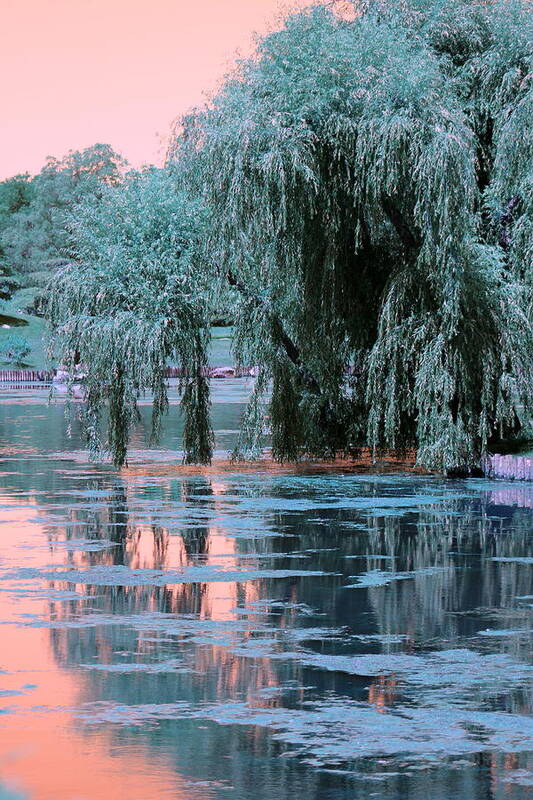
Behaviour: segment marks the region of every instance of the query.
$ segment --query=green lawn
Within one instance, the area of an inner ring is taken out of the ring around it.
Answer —
[[[44,341],[46,328],[46,322],[41,318],[20,312],[21,304],[21,292],[16,292],[11,299],[0,303],[0,314],[14,317],[19,320],[28,322],[25,326],[15,326],[8,328],[0,327],[0,351],[3,350],[4,344],[10,335],[16,334],[24,338],[28,343],[31,349],[29,354],[25,359],[22,365],[16,365],[12,361],[4,360],[0,355],[0,368],[16,368],[20,366],[36,369],[44,369],[48,367],[46,358]]]
[[[11,334],[21,335],[28,343],[31,349],[30,354],[24,359],[23,367],[34,369],[46,369],[50,367],[46,358],[46,347],[45,343],[47,326],[44,319],[23,313],[18,310],[22,307],[22,292],[16,292],[9,301],[5,301],[0,304],[0,314],[26,321],[28,325],[6,328],[0,327],[0,352],[3,348],[3,344]],[[228,366],[234,364],[230,352],[232,329],[229,327],[218,327],[212,329],[212,341],[210,351],[210,365],[215,366]],[[18,366],[11,361],[5,360],[0,357],[0,369],[14,368]],[[27,292],[24,292],[24,299],[26,300]]]

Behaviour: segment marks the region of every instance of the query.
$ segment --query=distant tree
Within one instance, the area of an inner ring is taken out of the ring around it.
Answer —
[[[32,188],[29,174],[22,174],[0,182],[0,299],[9,299],[13,292],[18,286],[18,281],[12,278],[13,268],[6,262],[6,254],[2,244],[3,234],[10,229],[15,215],[30,204],[32,195]]]
[[[125,162],[109,145],[98,144],[81,151],[73,151],[61,159],[49,158],[40,173],[28,181],[26,176],[6,181],[2,185],[5,193],[24,190],[18,206],[14,202],[9,214],[0,219],[0,243],[6,268],[19,275],[22,284],[43,287],[56,267],[67,262],[70,256],[66,249],[65,212],[88,196],[96,203],[104,186],[118,184],[125,169]],[[3,191],[0,187],[0,205]]]
[[[107,444],[118,464],[124,463],[131,426],[137,418],[136,403],[146,388],[153,393],[153,434],[157,435],[162,415],[167,409],[166,367],[171,359],[181,365],[187,374],[181,382],[185,449],[189,460],[205,463],[211,459],[212,438],[209,414],[209,388],[204,374],[209,338],[210,303],[206,301],[210,292],[200,246],[205,230],[205,212],[182,192],[176,191],[175,182],[166,171],[154,170],[130,174],[120,187],[107,186],[102,189],[99,202],[95,207],[91,197],[84,197],[68,220],[73,258],[69,264],[59,268],[55,274],[49,312],[54,325],[54,353],[73,375],[80,360],[87,373],[87,430],[91,447],[100,450],[101,417],[104,406],[108,404]]]
[[[0,182],[0,224],[3,228],[10,216],[29,204],[31,200],[31,183],[30,175],[27,173],[18,175]]]
[[[11,333],[2,338],[0,346],[0,357],[1,359],[15,364],[19,366],[23,365],[26,358],[30,353],[31,349],[25,337],[15,333]]]

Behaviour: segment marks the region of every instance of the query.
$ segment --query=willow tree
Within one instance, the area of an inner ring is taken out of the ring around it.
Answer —
[[[273,381],[269,407],[274,455],[283,460],[305,452],[325,457],[369,442],[375,449],[416,446],[420,464],[445,469],[474,467],[496,438],[517,432],[520,402],[527,408],[532,398],[530,304],[531,266],[531,27],[527,3],[413,0],[399,4],[374,2],[346,17],[320,5],[288,19],[283,29],[261,40],[254,58],[242,62],[207,108],[181,121],[172,154],[211,212],[209,252],[221,280],[226,281],[240,294],[235,352],[242,359],[262,366],[243,428],[253,443],[260,421],[260,396]]]
[[[184,418],[184,447],[187,460],[204,463],[211,459],[212,437],[209,416],[209,393],[204,371],[207,360],[209,305],[199,246],[205,225],[205,212],[182,192],[177,192],[167,173],[157,170],[130,174],[123,185],[103,187],[99,204],[86,200],[73,209],[69,223],[72,260],[56,273],[51,289],[49,312],[53,327],[52,352],[74,377],[80,364],[86,375],[86,428],[92,449],[97,452],[105,445],[118,465],[125,462],[131,429],[137,418],[137,400],[147,389],[153,394],[152,429],[155,437],[168,406],[166,372],[169,360],[182,366],[184,376],[180,385]],[[103,431],[107,431],[105,443],[99,441]]]

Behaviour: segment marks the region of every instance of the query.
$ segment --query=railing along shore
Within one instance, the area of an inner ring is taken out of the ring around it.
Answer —
[[[67,375],[60,371],[59,376],[57,370],[8,369],[4,369],[0,371],[0,382],[29,382],[33,383],[42,382],[52,382],[61,376],[66,383]],[[207,377],[216,378],[253,377],[257,375],[257,367],[207,367],[202,372]],[[178,367],[169,367],[166,372],[168,378],[179,378],[184,376],[184,371]]]
[[[46,370],[41,370],[21,369],[15,370],[5,369],[0,371],[0,382],[30,382],[34,383],[39,382],[52,382],[56,371]]]
[[[524,480],[529,481],[533,480],[533,457],[516,455],[505,455],[495,454],[486,458],[483,468],[484,473],[487,477],[512,480]]]

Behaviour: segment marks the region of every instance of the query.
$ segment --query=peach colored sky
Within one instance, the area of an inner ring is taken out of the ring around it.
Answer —
[[[244,54],[250,52],[254,34],[272,26],[284,6],[277,0],[103,0],[0,0],[2,39],[0,50],[0,71],[3,86],[0,125],[0,179],[23,171],[38,172],[47,155],[63,156],[69,149],[79,149],[97,142],[108,142],[134,165],[159,162],[171,121],[190,106],[202,103],[203,92],[212,90],[230,66],[238,50]],[[291,0],[290,7],[305,5],[308,0]]]

